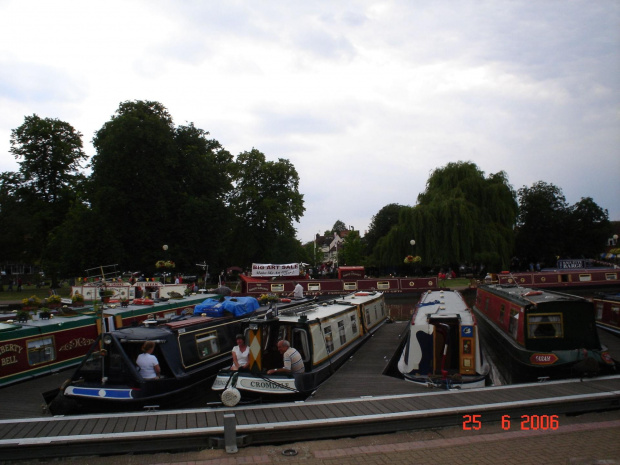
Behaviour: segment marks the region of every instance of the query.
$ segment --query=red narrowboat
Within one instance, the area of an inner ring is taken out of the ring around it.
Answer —
[[[506,363],[513,382],[532,380],[539,378],[561,378],[604,374],[616,371],[615,363],[599,340],[595,321],[594,306],[590,300],[572,295],[538,289],[493,284],[480,286],[477,290],[476,301],[474,308],[480,326],[491,340],[500,358]]]
[[[596,316],[595,316],[597,325],[601,328],[606,330],[616,335],[620,336],[620,293],[615,294],[599,294],[592,299],[595,308]]]

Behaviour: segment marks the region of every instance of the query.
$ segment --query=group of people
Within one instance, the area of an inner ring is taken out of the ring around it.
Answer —
[[[305,373],[305,368],[301,354],[295,349],[291,347],[289,341],[285,340],[280,340],[277,344],[277,349],[283,356],[283,367],[274,369],[268,370],[267,374],[286,373]],[[146,341],[142,346],[142,352],[137,358],[136,363],[139,369],[140,375],[145,379],[159,379],[161,375],[161,370],[158,359],[153,353],[155,346],[154,341]],[[236,345],[232,350],[233,365],[229,368],[234,371],[249,369],[249,348],[246,343],[245,338],[243,334],[236,334]]]

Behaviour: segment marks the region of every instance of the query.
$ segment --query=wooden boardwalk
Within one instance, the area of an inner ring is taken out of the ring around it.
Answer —
[[[556,416],[561,429],[563,414],[620,408],[620,375],[588,379],[489,387],[477,390],[447,391],[430,390],[381,374],[390,362],[396,342],[402,335],[404,324],[387,324],[331,378],[319,388],[313,397],[304,402],[247,406],[232,408],[207,408],[184,410],[58,417],[43,417],[0,420],[0,457],[5,460],[104,454],[119,454],[136,451],[146,452],[223,447],[231,437],[238,445],[286,443],[303,440],[339,437],[451,426],[476,426],[466,422],[474,418],[481,423],[494,422],[510,417],[514,429],[522,428],[521,416]]]

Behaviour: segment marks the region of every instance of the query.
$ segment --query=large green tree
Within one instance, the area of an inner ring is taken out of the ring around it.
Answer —
[[[402,264],[404,257],[411,252],[410,240],[415,239],[415,254],[422,257],[422,263],[427,266],[457,266],[462,263],[480,264],[498,269],[508,266],[513,248],[513,229],[517,213],[517,205],[515,195],[504,171],[487,176],[472,162],[455,162],[434,170],[427,182],[426,189],[418,197],[417,206],[400,211],[398,224],[377,244],[376,250],[379,263],[386,265]]]
[[[234,163],[233,174],[234,187],[230,200],[230,205],[236,217],[234,233],[234,242],[231,246],[231,254],[238,263],[244,265],[256,261],[283,261],[296,260],[301,246],[295,238],[296,232],[292,222],[299,221],[305,210],[303,196],[298,190],[299,177],[295,168],[288,160],[268,161],[262,152],[254,149],[239,154]],[[291,256],[296,249],[295,256]],[[291,241],[297,242],[294,246]]]
[[[53,118],[41,118],[35,114],[25,117],[25,122],[11,133],[11,152],[18,161],[20,167],[18,173],[3,173],[0,179],[0,222],[3,228],[11,228],[0,232],[0,244],[4,254],[3,260],[41,265],[54,279],[59,265],[58,261],[61,257],[57,251],[50,247],[49,235],[62,224],[72,205],[81,191],[84,179],[81,172],[82,164],[87,158],[82,148],[82,134],[75,130],[69,123]]]
[[[539,262],[544,265],[554,266],[558,257],[562,254],[564,229],[567,221],[569,207],[560,187],[539,180],[530,187],[523,186],[518,192],[519,204],[519,212],[517,220],[516,249],[517,255],[524,267],[531,262]]]
[[[560,187],[539,180],[530,187],[525,186],[518,190],[519,202],[519,212],[516,239],[516,253],[521,262],[521,267],[525,268],[527,264],[539,262],[544,266],[555,266],[558,258],[593,258],[602,250],[606,240],[611,233],[611,224],[608,218],[608,212],[600,207],[589,197],[583,198],[573,206],[569,206]]]
[[[383,207],[378,213],[373,216],[367,233],[364,237],[367,249],[367,254],[370,255],[380,238],[388,234],[392,227],[398,224],[399,216],[400,212],[406,207],[395,203],[391,203]]]
[[[156,101],[122,102],[115,115],[96,133],[93,142],[97,152],[92,161],[91,191],[92,207],[98,226],[95,232],[99,237],[98,247],[90,253],[95,264],[119,263],[124,269],[137,268],[151,273],[157,260],[168,259],[176,262],[180,269],[191,270],[198,261],[207,260],[211,265],[223,263],[225,232],[229,226],[229,216],[225,207],[226,198],[231,186],[230,165],[233,157],[216,141],[208,138],[208,133],[191,124],[175,128],[172,118],[165,107]],[[166,251],[162,250],[164,244],[168,246]]]

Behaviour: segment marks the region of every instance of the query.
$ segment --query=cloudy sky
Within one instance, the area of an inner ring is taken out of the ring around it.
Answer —
[[[92,136],[115,112],[122,100],[154,100],[166,106],[177,125],[194,122],[235,155],[256,147],[272,160],[290,159],[300,176],[306,211],[297,227],[300,240],[308,241],[340,220],[364,233],[376,213],[387,204],[414,205],[432,170],[455,161],[474,161],[487,175],[504,170],[515,190],[542,180],[560,187],[570,205],[588,196],[620,221],[620,4],[617,0],[459,1],[448,0],[356,1],[132,1],[0,0],[0,171],[16,171],[19,165],[10,153],[10,133],[31,114],[65,120],[83,134],[86,152],[93,155]]]

